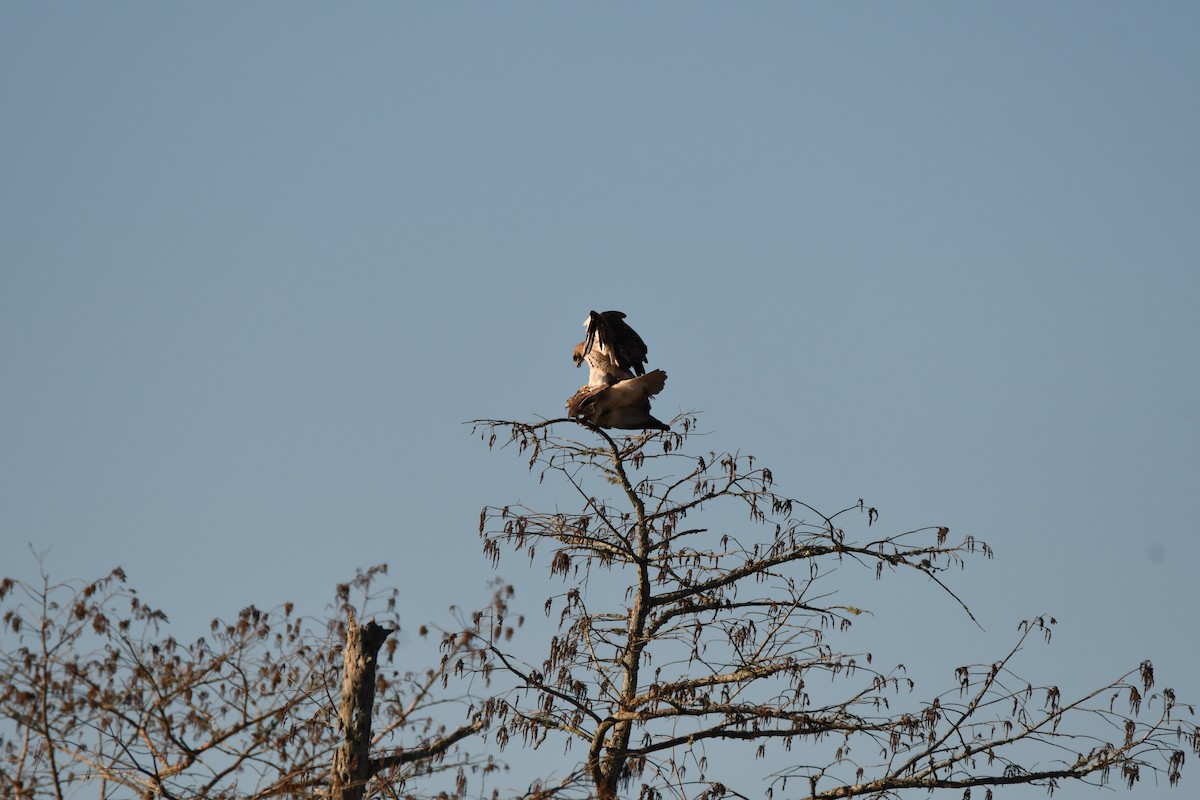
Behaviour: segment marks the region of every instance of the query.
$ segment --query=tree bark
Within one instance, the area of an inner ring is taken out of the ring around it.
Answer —
[[[334,757],[330,781],[330,800],[362,800],[365,794],[366,785],[373,773],[370,756],[372,721],[378,654],[384,642],[394,631],[378,625],[373,620],[363,625],[357,625],[351,612],[348,626],[343,659],[343,682],[338,714],[343,740]]]

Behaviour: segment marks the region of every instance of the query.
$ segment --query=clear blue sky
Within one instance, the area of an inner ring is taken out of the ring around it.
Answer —
[[[772,468],[780,488],[828,510],[865,498],[894,530],[939,523],[990,541],[997,554],[954,580],[989,632],[981,636],[921,584],[901,584],[861,629],[884,661],[909,661],[915,649],[944,667],[921,685],[944,688],[964,655],[990,662],[1008,644],[1018,618],[1049,610],[1061,621],[1054,645],[1031,660],[1043,680],[1097,682],[1150,657],[1183,698],[1200,701],[1200,650],[1195,625],[1200,469],[1200,46],[1200,6],[1193,3],[316,4],[5,3],[0,22],[0,574],[32,576],[41,549],[54,577],[93,577],[116,565],[188,635],[211,617],[290,598],[315,613],[353,568],[388,561],[409,619],[443,618],[447,605],[480,603],[489,572],[475,534],[480,506],[528,497],[534,487],[515,459],[486,452],[461,423],[475,417],[554,417],[583,378],[568,358],[588,309],[624,309],[670,377],[655,413],[701,410],[709,447],[751,451]],[[1200,786],[1200,765],[1191,764],[1182,793],[1139,789],[1135,797],[1183,796]],[[520,585],[524,570],[514,561],[503,574]]]

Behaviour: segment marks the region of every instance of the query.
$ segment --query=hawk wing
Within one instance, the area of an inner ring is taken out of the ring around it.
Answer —
[[[595,349],[606,355],[616,369],[630,372],[637,376],[644,375],[648,349],[641,337],[624,321],[626,315],[619,311],[608,311],[600,313],[592,310],[585,325],[586,335],[581,356],[585,358]]]

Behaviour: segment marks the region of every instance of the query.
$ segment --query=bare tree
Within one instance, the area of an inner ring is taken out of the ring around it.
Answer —
[[[232,623],[214,619],[207,636],[185,645],[166,633],[167,616],[142,602],[119,569],[97,581],[52,583],[43,568],[40,582],[0,581],[3,629],[0,633],[0,797],[27,800],[68,797],[88,787],[102,797],[184,798],[357,797],[374,794],[418,796],[426,778],[446,772],[446,779],[427,782],[457,797],[465,793],[468,774],[495,770],[492,760],[457,750],[455,744],[480,729],[478,721],[447,728],[447,708],[456,704],[465,720],[471,700],[450,690],[450,674],[471,656],[471,637],[457,632],[442,636],[440,660],[423,672],[377,669],[380,650],[389,662],[395,654],[395,640],[385,641],[399,623],[395,615],[396,593],[375,590],[386,565],[360,572],[353,581],[337,586],[336,599],[325,622],[300,617],[290,603],[269,611],[247,606]],[[353,621],[356,602],[360,612],[377,607],[390,627]],[[339,681],[345,667],[342,714],[338,714]],[[340,772],[332,768],[338,752]],[[370,671],[361,670],[369,655]]]
[[[473,423],[488,445],[516,449],[539,481],[560,482],[574,510],[539,510],[522,505],[484,508],[479,526],[486,554],[497,564],[506,549],[522,554],[568,586],[545,602],[546,615],[557,615],[558,627],[541,655],[521,657],[494,640],[483,641],[494,668],[509,674],[513,688],[494,697],[487,710],[496,742],[582,747],[573,769],[533,786],[534,795],[634,796],[648,800],[756,794],[822,800],[855,796],[896,797],[908,790],[958,789],[1028,783],[1053,788],[1065,781],[1101,783],[1115,779],[1131,787],[1149,771],[1178,782],[1185,751],[1200,752],[1200,734],[1169,688],[1153,695],[1154,672],[1148,661],[1081,697],[1067,699],[1052,684],[1037,687],[1013,673],[1014,656],[1030,636],[1049,636],[1050,618],[1026,621],[1008,655],[995,662],[957,668],[951,690],[921,699],[902,667],[880,670],[870,652],[844,652],[834,641],[864,611],[827,587],[830,572],[858,568],[871,577],[904,572],[933,582],[973,620],[970,610],[947,582],[946,570],[992,554],[987,545],[968,536],[954,543],[945,526],[875,535],[877,512],[861,501],[832,515],[775,491],[772,472],[740,453],[687,453],[683,449],[697,422],[692,414],[672,422],[673,431],[616,438],[584,421],[559,419],[533,424],[489,419]],[[761,759],[771,745],[776,767],[750,777],[734,748]]]

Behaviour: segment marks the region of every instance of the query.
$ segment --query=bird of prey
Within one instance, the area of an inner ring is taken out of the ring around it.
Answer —
[[[584,386],[566,402],[569,416],[582,418],[598,427],[643,430],[647,429],[670,430],[669,426],[652,416],[650,412],[650,398],[660,392],[664,387],[667,375],[662,369],[656,369],[646,374],[599,386]]]
[[[631,378],[644,375],[648,349],[641,337],[624,321],[626,315],[619,311],[608,311],[601,313],[592,310],[584,324],[586,332],[585,340],[574,347],[573,361],[579,368],[586,360],[590,368],[588,386],[593,387],[609,385]]]
[[[603,428],[670,430],[668,426],[650,414],[650,399],[663,389],[667,376],[661,369],[645,373],[648,349],[641,337],[624,320],[626,315],[619,311],[591,312],[584,324],[586,332],[585,340],[574,347],[573,360],[578,368],[585,360],[589,366],[589,382],[566,402],[567,413]]]

